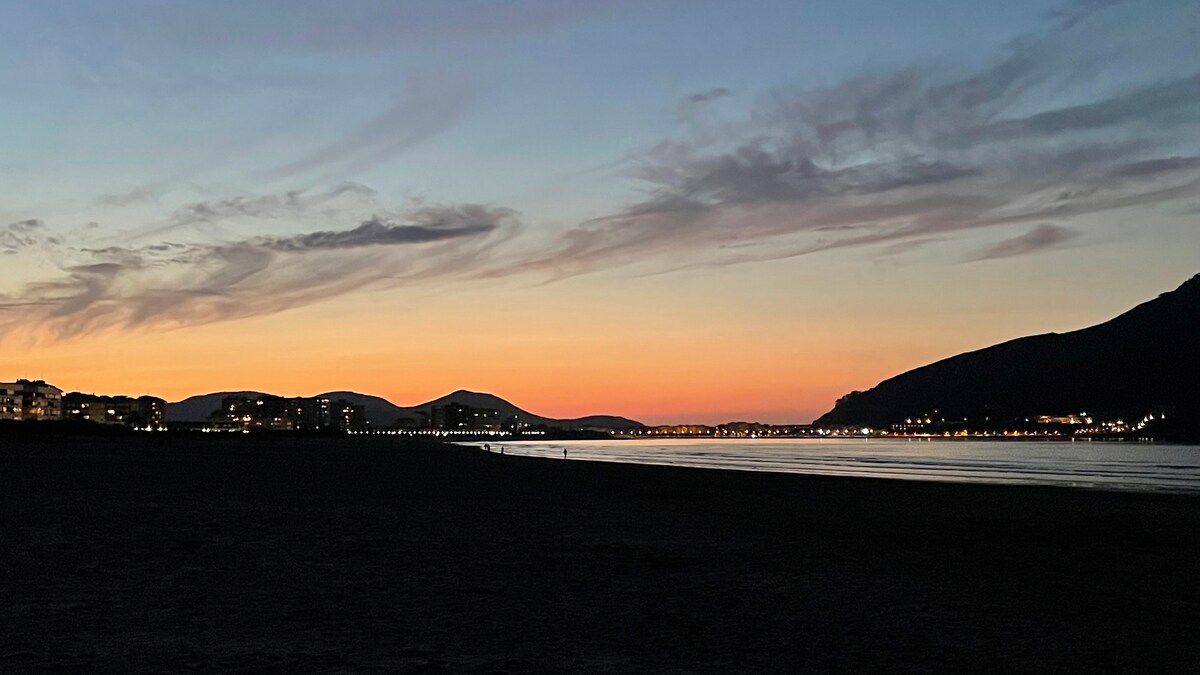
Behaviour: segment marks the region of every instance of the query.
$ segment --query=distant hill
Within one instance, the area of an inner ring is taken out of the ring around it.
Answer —
[[[434,406],[447,404],[452,402],[477,408],[492,409],[497,410],[502,418],[517,416],[523,423],[534,424],[543,424],[565,428],[576,429],[590,426],[621,430],[641,426],[641,423],[620,416],[597,415],[567,419],[548,418],[531,413],[497,396],[486,393],[459,390],[429,402],[404,409],[407,414],[420,413],[429,414]]]
[[[429,415],[434,406],[452,402],[473,407],[497,410],[502,418],[517,416],[522,422],[535,425],[540,424],[567,429],[580,429],[586,427],[597,427],[621,430],[642,426],[639,422],[622,417],[599,415],[570,419],[559,419],[544,417],[528,412],[505,400],[492,394],[460,390],[425,403],[409,407],[398,406],[381,397],[346,391],[333,391],[318,395],[332,400],[343,399],[355,404],[364,406],[364,412],[374,427],[393,425],[400,418],[412,418],[422,414]],[[261,392],[244,391],[240,392],[220,392],[190,397],[181,401],[167,404],[167,418],[171,421],[202,421],[219,408],[223,398],[230,396],[244,396],[252,398],[269,395]]]
[[[400,407],[381,397],[346,391],[330,391],[317,396],[333,400],[343,399],[353,404],[362,405],[365,413],[372,426],[378,427],[394,425],[398,417],[405,416],[405,408]]]
[[[234,391],[232,392],[220,392],[193,396],[181,401],[167,404],[165,413],[168,421],[193,422],[205,421],[211,413],[220,408],[222,399],[226,397],[239,396],[250,398],[255,398],[266,395],[261,392],[247,391]]]
[[[946,420],[1003,420],[1032,415],[1082,412],[1126,414],[1173,408],[1186,419],[1200,420],[1200,274],[1178,287],[1107,322],[1073,332],[1025,337],[946,359],[887,379],[866,392],[854,392],[840,399],[832,410],[818,419],[816,424],[885,426],[936,410]]]

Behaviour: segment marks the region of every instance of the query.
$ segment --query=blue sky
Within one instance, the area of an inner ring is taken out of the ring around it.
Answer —
[[[982,61],[1012,36],[1037,28],[1051,7],[1043,3],[975,4],[945,1],[902,9],[897,3],[697,2],[619,3],[294,3],[54,2],[9,5],[0,84],[10,93],[0,111],[8,165],[5,200],[10,211],[133,191],[140,187],[222,194],[300,188],[343,180],[362,181],[389,195],[421,194],[440,201],[499,201],[557,191],[561,174],[596,171],[678,131],[677,101],[693,93],[724,87],[733,93],[719,107],[736,114],[774,86],[821,87],[873,70],[918,63]],[[422,99],[448,117],[402,151],[372,159],[274,176],[263,173],[344,137],[408,98]],[[587,191],[618,200],[623,185],[600,174]],[[60,180],[74,186],[65,195]]]
[[[859,377],[867,378],[1014,332],[1069,328],[1116,312],[1131,299],[1168,289],[1197,271],[1200,175],[1200,6],[1176,0],[735,2],[708,0],[577,2],[4,2],[0,71],[0,330],[45,346],[115,334],[146,341],[168,330],[185,350],[188,331],[219,322],[234,340],[250,321],[313,307],[341,317],[368,297],[398,299],[461,290],[511,307],[513,288],[559,309],[580,298],[614,314],[630,303],[630,285],[663,294],[660,304],[717,303],[713,314],[769,324],[773,305],[826,294],[880,317],[938,311],[940,293],[959,306],[1009,308],[974,332],[954,329],[926,351],[907,350]],[[1044,297],[1068,297],[1084,288],[1105,289],[1063,323],[1062,306],[1016,310]],[[751,290],[764,304],[747,317],[744,293],[725,295],[725,287]],[[826,359],[815,346],[795,359]],[[896,308],[897,287],[915,304]]]

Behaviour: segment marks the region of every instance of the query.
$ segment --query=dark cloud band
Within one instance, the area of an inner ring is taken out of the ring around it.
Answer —
[[[19,324],[29,333],[64,338],[120,327],[193,325],[278,312],[369,287],[399,286],[424,280],[469,277],[488,262],[496,246],[517,228],[515,211],[504,208],[467,204],[447,206],[426,206],[410,210],[395,222],[377,216],[347,230],[320,231],[286,237],[261,237],[216,244],[171,243],[76,249],[72,253],[84,261],[62,265],[58,278],[27,284],[17,296],[0,297],[0,333]],[[23,233],[45,227],[32,222],[6,227],[5,232]],[[247,200],[231,206],[241,210],[258,200]],[[265,199],[265,203],[276,204],[278,199]]]

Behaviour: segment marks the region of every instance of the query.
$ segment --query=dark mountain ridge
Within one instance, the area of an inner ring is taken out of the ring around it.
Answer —
[[[1079,412],[1130,414],[1167,410],[1200,421],[1197,390],[1200,385],[1200,274],[1184,284],[1103,324],[1061,334],[1054,333],[1025,337],[949,358],[888,378],[866,392],[852,392],[838,401],[834,408],[815,422],[822,425],[857,425],[886,426],[935,411],[945,420],[996,421],[1034,415]]]
[[[454,403],[479,408],[497,410],[502,418],[514,416],[529,424],[543,424],[568,428],[581,428],[585,426],[592,426],[619,429],[623,429],[641,426],[640,423],[620,416],[598,415],[564,419],[549,418],[531,413],[493,394],[463,390],[458,390],[439,398],[407,409],[408,413],[416,412],[431,414],[433,406]]]
[[[369,422],[376,427],[393,425],[399,418],[411,418],[430,415],[434,406],[455,403],[476,408],[497,410],[502,419],[517,417],[524,423],[566,429],[581,429],[585,427],[594,427],[614,429],[626,429],[642,426],[639,422],[618,416],[598,415],[567,419],[550,418],[531,413],[493,394],[459,390],[433,400],[410,407],[398,406],[381,397],[349,391],[331,391],[316,396],[333,400],[342,399],[357,405],[362,405]],[[223,398],[230,396],[245,396],[251,398],[271,395],[262,392],[245,391],[241,392],[219,392],[195,396],[167,405],[167,419],[173,421],[202,421],[219,408]]]

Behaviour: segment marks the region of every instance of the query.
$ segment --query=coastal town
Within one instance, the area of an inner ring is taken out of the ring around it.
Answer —
[[[367,431],[369,427],[361,405],[355,405],[343,400],[330,400],[326,398],[226,397],[219,408],[211,413],[208,420],[202,423],[172,422],[168,419],[166,400],[151,396],[107,396],[77,392],[66,392],[42,380],[20,379],[14,382],[0,382],[0,420],[45,421],[73,421],[107,425],[120,425],[143,431],[156,431],[170,429],[185,431],[245,431],[256,429],[279,431],[326,430],[345,432]]]
[[[259,395],[228,395],[202,420],[171,420],[168,401],[154,396],[103,395],[65,391],[43,380],[19,379],[13,382],[0,382],[0,421],[61,421],[92,425],[119,426],[139,431],[222,432],[290,432],[520,438],[562,433],[568,430],[524,421],[518,415],[502,415],[498,410],[451,401],[429,407],[428,411],[414,410],[374,425],[362,404],[344,398]],[[1168,419],[1168,410],[1152,410],[1131,415],[1075,413],[1055,413],[996,420],[947,419],[935,410],[880,428],[865,426],[732,422],[721,424],[635,425],[618,428],[592,424],[572,432],[626,438],[690,438],[739,439],[872,437],[889,438],[1031,438],[1052,439],[1140,437],[1151,434]]]

